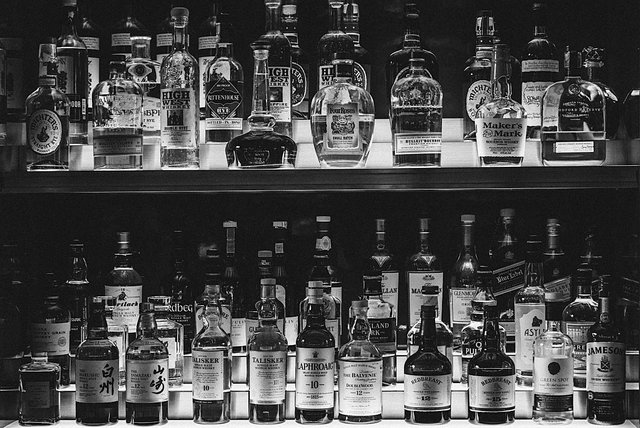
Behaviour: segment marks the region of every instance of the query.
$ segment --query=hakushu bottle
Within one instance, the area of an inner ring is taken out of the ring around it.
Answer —
[[[119,385],[125,385],[126,377],[126,353],[129,341],[128,329],[126,325],[114,321],[113,316],[113,311],[116,305],[117,298],[113,296],[95,296],[93,300],[98,299],[104,303],[104,313],[107,324],[108,339],[115,344],[119,352]]]
[[[146,300],[154,305],[154,309],[157,328],[156,331],[157,337],[165,346],[169,354],[168,373],[169,386],[180,386],[183,382],[184,356],[184,330],[182,325],[168,318],[168,314],[172,302],[170,296],[151,296]]]
[[[200,24],[197,31],[198,39],[197,53],[200,72],[203,73],[200,80],[200,95],[199,99],[200,117],[204,119],[205,109],[205,100],[206,98],[204,73],[210,63],[216,59],[216,54],[217,44],[221,41],[220,36],[220,4],[219,0],[210,0],[210,14]],[[227,43],[231,43],[235,40],[223,40]]]
[[[382,420],[382,393],[383,361],[381,352],[370,340],[371,328],[367,318],[368,300],[353,301],[350,309],[352,321],[350,328],[350,336],[351,340],[340,348],[338,359],[339,411],[339,421],[355,423],[368,423]]]
[[[31,362],[20,367],[19,372],[19,396],[18,419],[20,425],[53,425],[60,421],[60,395],[58,391],[60,376],[60,365],[47,361],[47,357],[32,355]]]
[[[92,99],[91,95],[94,89],[101,80],[101,75],[104,64],[102,60],[103,55],[101,51],[101,45],[104,49],[103,41],[104,33],[103,29],[94,22],[91,18],[91,10],[90,5],[92,2],[88,0],[79,1],[78,8],[79,21],[78,26],[78,35],[87,48],[88,62],[88,72],[87,76],[89,88],[88,89],[88,105],[87,111],[88,119],[92,121]]]
[[[484,324],[482,332],[482,350],[469,361],[468,368],[469,398],[469,420],[474,423],[485,424],[501,424],[513,422],[515,417],[515,392],[516,374],[514,362],[503,351],[500,344],[499,313],[497,306],[485,306],[484,313]]]
[[[418,351],[407,358],[404,367],[404,418],[406,422],[423,424],[430,423],[441,423],[448,422],[451,417],[451,399],[452,367],[451,362],[447,356],[441,353],[436,340],[437,334],[435,318],[437,309],[431,305],[423,305],[421,309],[420,345]]]
[[[192,356],[192,364],[193,418],[194,422],[201,424],[226,422],[230,420],[231,394],[232,344],[228,334],[220,329],[220,306],[218,302],[208,302],[204,314],[206,327],[193,339]]]
[[[451,330],[441,321],[438,301],[441,294],[440,289],[436,286],[423,285],[422,292],[424,299],[421,308],[421,314],[423,306],[431,306],[435,308],[436,337],[435,339],[439,352],[446,356],[450,362],[453,362],[453,336]],[[407,355],[410,356],[417,352],[421,343],[421,332],[422,318],[420,318],[411,328],[407,334]]]
[[[331,85],[334,77],[335,70],[332,62],[337,54],[343,58],[352,58],[354,51],[353,39],[342,31],[342,9],[344,4],[344,0],[328,0],[331,18],[331,25],[329,31],[321,37],[318,43],[318,59],[316,71],[316,79],[317,85],[313,93],[316,94],[322,89]]]
[[[75,373],[76,391],[76,422],[86,425],[92,425],[114,423],[118,420],[119,359],[119,350],[115,344],[108,339],[108,328],[105,316],[105,302],[102,298],[98,297],[92,300],[89,317],[88,338],[77,348]]]
[[[334,417],[334,375],[335,353],[335,341],[331,332],[326,328],[324,320],[324,305],[322,288],[307,288],[308,308],[305,327],[296,340],[296,371],[295,418],[298,423],[330,423]]]
[[[397,363],[396,352],[397,348],[396,325],[396,309],[389,303],[384,301],[382,294],[381,275],[374,276],[363,276],[363,296],[367,300],[368,304],[367,318],[369,322],[371,332],[369,340],[378,348],[382,355],[383,361],[383,385],[391,385],[396,383],[397,377]]]
[[[292,61],[291,68],[292,114],[294,120],[305,119],[309,119],[309,112],[310,90],[309,84],[310,80],[310,61],[306,54],[299,46],[298,31],[297,0],[282,0],[282,30],[284,35],[289,39],[291,46],[291,55]]]
[[[169,354],[166,346],[158,338],[153,303],[143,303],[140,307],[140,315],[137,327],[137,337],[129,345],[126,355],[126,422],[139,425],[164,424],[168,419],[169,379]]]
[[[323,306],[323,316],[325,328],[332,333],[334,340],[334,346],[337,352],[340,346],[341,332],[341,319],[340,315],[341,307],[341,302],[334,296],[330,292],[330,291],[322,281],[308,281],[306,289],[307,291],[307,297],[300,302],[299,307],[299,319],[298,324],[300,333],[305,329],[311,302],[309,295],[312,289],[318,289],[322,291]]]
[[[606,425],[621,424],[625,422],[626,416],[625,407],[626,353],[623,330],[616,324],[612,311],[611,284],[612,277],[604,274],[601,278],[601,285],[599,297],[599,320],[589,329],[586,350],[587,421],[594,424]]]
[[[375,250],[368,259],[366,271],[372,274],[379,271],[382,275],[382,289],[384,299],[398,309],[399,291],[399,279],[400,273],[394,256],[391,252],[387,243],[387,221],[380,218],[376,220],[376,230],[375,235],[376,239]],[[396,310],[396,317],[398,315]]]
[[[70,384],[70,371],[71,361],[69,344],[70,340],[70,329],[71,327],[69,310],[61,306],[58,296],[52,295],[45,297],[37,308],[31,315],[30,331],[31,337],[31,352],[32,356],[41,357],[46,357],[49,362],[58,364],[60,367],[60,384],[65,386]],[[56,281],[50,278],[50,282]],[[49,284],[50,287],[55,284]]]
[[[353,80],[355,85],[360,87],[368,92],[371,92],[371,82],[372,72],[371,74],[372,59],[370,54],[365,48],[361,46],[360,39],[360,8],[357,0],[345,0],[343,7],[342,31],[353,39],[354,50],[354,54],[353,58],[354,62]]]
[[[547,219],[547,247],[544,253],[544,260],[545,298],[548,310],[552,312],[555,319],[561,319],[563,311],[571,299],[571,280],[570,269],[568,259],[561,245],[560,233],[561,229],[561,222],[557,219]]]
[[[70,245],[71,255],[69,262],[69,268],[66,282],[60,286],[60,296],[63,306],[69,309],[71,317],[70,346],[71,355],[75,355],[76,349],[87,336],[87,326],[89,303],[89,295],[90,285],[86,275],[88,270],[86,260],[84,256],[84,245],[75,239]]]
[[[198,103],[199,97],[199,82],[200,74],[197,60],[188,52],[188,32],[189,10],[181,7],[172,8],[171,14],[174,31],[172,52],[164,59],[160,70],[161,84],[161,165],[163,169],[197,169],[199,164],[198,157],[199,125]]]
[[[131,57],[131,46],[132,44],[131,37],[138,36],[145,36],[150,38],[151,34],[148,30],[135,16],[137,0],[125,0],[123,7],[123,19],[119,20],[111,29],[111,60],[120,61],[124,61]]]

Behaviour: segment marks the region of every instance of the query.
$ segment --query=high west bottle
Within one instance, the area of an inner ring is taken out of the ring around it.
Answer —
[[[103,80],[101,77],[104,64],[103,54],[101,52],[101,46],[104,47],[104,31],[91,18],[90,0],[81,0],[78,5],[79,20],[78,27],[78,35],[87,48],[88,64],[88,106],[87,110],[88,120],[92,120],[93,108],[93,101],[91,95],[96,86]]]
[[[396,351],[397,347],[396,326],[396,309],[389,303],[384,301],[382,294],[381,276],[363,276],[363,295],[368,303],[367,317],[369,321],[371,331],[370,340],[381,352],[383,360],[383,385],[391,385],[396,383],[397,377],[397,366]]]
[[[582,57],[583,61],[582,76],[584,80],[589,81],[597,85],[603,92],[605,99],[606,114],[605,129],[607,139],[615,139],[620,122],[621,110],[621,104],[617,96],[611,87],[607,84],[606,59],[606,52],[604,48],[599,48],[590,46],[582,49]]]
[[[298,31],[297,0],[283,0],[282,5],[282,28],[283,34],[290,40],[292,61],[291,68],[291,97],[292,111],[293,119],[309,119],[310,81],[310,63],[306,53],[299,47]]]
[[[204,119],[205,109],[205,102],[206,98],[204,73],[210,63],[216,59],[216,55],[217,45],[220,41],[220,0],[210,0],[210,15],[205,18],[198,27],[197,35],[198,43],[198,48],[197,52],[199,69],[203,75],[201,76],[199,89],[200,95],[199,99],[200,117]],[[231,40],[225,40],[229,43],[234,42]]]
[[[372,275],[378,272],[382,274],[382,287],[383,297],[385,301],[390,303],[396,308],[398,308],[399,290],[398,292],[399,282],[399,270],[394,256],[391,252],[387,243],[387,236],[386,231],[387,227],[387,223],[385,219],[376,219],[376,249],[367,260],[366,265],[365,272]],[[396,310],[396,317],[398,316]]]
[[[246,329],[247,292],[242,290],[241,283],[242,278],[239,270],[236,246],[237,222],[229,220],[223,223],[226,244],[225,249],[224,271],[222,281],[222,288],[231,298],[231,331],[227,332],[230,337],[234,352],[245,352],[247,340]]]
[[[300,300],[296,299],[295,287],[289,286],[289,277],[286,267],[287,263],[285,251],[286,249],[287,231],[288,223],[285,221],[275,221],[272,223],[274,236],[273,267],[273,275],[276,280],[276,298],[282,302],[285,308],[285,325],[284,332],[288,342],[290,351],[295,351],[296,342],[299,330],[298,323],[298,308]]]
[[[168,351],[169,359],[168,368],[169,366],[168,378],[170,386],[180,386],[183,382],[184,356],[184,330],[182,325],[168,318],[168,314],[172,303],[170,296],[151,296],[146,300],[154,305],[154,309],[157,328],[156,330],[157,338],[164,344]]]
[[[453,360],[453,354],[452,350],[453,342],[453,336],[450,329],[442,322],[438,303],[438,299],[441,294],[440,289],[436,286],[423,285],[422,290],[424,298],[422,307],[427,306],[433,306],[435,310],[436,336],[436,344],[440,353],[447,357],[451,363]],[[421,343],[421,318],[411,328],[407,334],[407,355],[410,356],[417,352]]]
[[[560,237],[561,225],[558,219],[547,219],[547,247],[544,253],[544,274],[545,282],[544,286],[545,292],[545,300],[547,304],[547,310],[552,312],[554,320],[560,320],[564,309],[571,299],[571,277],[569,271],[568,261],[563,249],[562,250]]]
[[[138,36],[145,36],[150,38],[151,34],[147,29],[135,16],[136,0],[126,0],[123,9],[123,19],[119,20],[111,29],[111,60],[120,61],[126,61],[131,55],[131,37]]]
[[[118,419],[119,360],[120,351],[114,343],[108,339],[108,328],[104,310],[105,302],[102,298],[97,297],[92,300],[89,317],[88,336],[86,340],[81,343],[76,352],[76,395],[76,421],[81,424],[92,425],[115,423]]]
[[[71,319],[70,346],[71,353],[75,354],[77,348],[86,337],[87,333],[87,326],[89,303],[89,290],[90,286],[87,276],[87,264],[84,255],[84,245],[75,239],[70,245],[71,254],[67,279],[65,283],[60,286],[60,297],[63,305],[70,311]]]
[[[320,40],[318,44],[318,60],[316,70],[317,76],[316,80],[317,84],[315,88],[314,94],[326,87],[332,84],[335,71],[332,62],[337,55],[342,58],[351,58],[354,53],[354,46],[352,38],[342,31],[342,9],[344,4],[344,0],[328,0],[330,8],[331,22],[331,26],[329,30]]]
[[[363,89],[370,93],[371,91],[371,69],[372,59],[370,54],[360,43],[360,29],[359,25],[360,17],[360,12],[358,0],[346,0],[343,6],[343,11],[342,30],[352,38],[354,47],[353,66],[353,83]]]
[[[30,331],[31,335],[31,352],[32,356],[41,357],[47,357],[49,362],[58,364],[60,367],[60,383],[63,387],[70,384],[70,369],[71,361],[69,345],[70,337],[70,312],[61,306],[58,296],[50,295],[43,299],[42,303],[38,307],[31,315]]]

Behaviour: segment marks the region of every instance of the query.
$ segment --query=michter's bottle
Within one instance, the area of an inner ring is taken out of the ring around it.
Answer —
[[[291,55],[292,59],[291,72],[292,109],[293,119],[309,119],[309,105],[310,95],[309,80],[310,62],[305,52],[300,48],[299,44],[298,33],[297,0],[283,0],[282,5],[282,27],[284,35],[289,39],[291,46]]]
[[[394,257],[387,244],[387,239],[386,235],[387,223],[385,219],[376,219],[376,230],[375,234],[376,240],[376,246],[374,251],[367,261],[367,272],[373,275],[377,272],[382,275],[382,285],[383,297],[385,301],[391,304],[396,308],[398,308],[399,293],[398,289],[399,285],[399,271]],[[398,314],[396,310],[396,319]]]
[[[138,425],[164,424],[168,419],[169,379],[169,354],[166,347],[158,338],[153,303],[142,303],[137,329],[137,337],[129,345],[126,356],[126,422]]]
[[[354,46],[354,59],[353,81],[355,85],[371,93],[371,65],[372,61],[370,53],[360,44],[360,29],[359,25],[360,17],[360,12],[359,5],[357,0],[348,0],[344,2],[343,11],[342,30],[352,38]]]
[[[616,324],[612,313],[613,303],[611,296],[611,277],[604,274],[601,278],[601,285],[599,301],[599,320],[589,329],[588,336],[586,364],[587,414],[587,421],[594,424],[621,424],[625,422],[625,384],[626,352],[623,332],[621,328]]]
[[[71,320],[70,347],[72,355],[76,353],[76,348],[86,339],[89,302],[89,290],[90,286],[87,276],[87,264],[84,255],[84,244],[76,240],[70,244],[71,255],[67,280],[60,288],[60,295],[63,305],[70,310]]]
[[[451,398],[452,368],[450,360],[438,350],[436,324],[435,320],[436,314],[436,308],[431,305],[424,305],[421,309],[420,347],[416,353],[407,358],[404,367],[404,420],[411,423],[440,423],[447,422],[451,416]]]
[[[368,309],[367,316],[371,330],[370,341],[380,350],[383,360],[383,385],[391,385],[396,383],[397,375],[397,366],[396,351],[397,347],[396,326],[396,309],[389,303],[384,301],[382,294],[381,275],[367,277],[369,276],[363,276],[363,296],[368,302]]]
[[[51,295],[44,298],[40,306],[32,314],[30,327],[31,339],[31,352],[34,357],[46,357],[50,363],[57,363],[60,367],[60,384],[64,386],[69,385],[70,381],[70,369],[71,361],[69,345],[71,324],[70,321],[70,312],[61,306],[58,296]]]
[[[93,298],[89,318],[88,338],[78,347],[76,355],[76,421],[81,424],[90,425],[113,423],[117,422],[118,418],[119,359],[119,350],[115,344],[108,339],[108,328],[105,316],[105,302],[101,297]]]
[[[330,7],[331,22],[331,26],[329,30],[320,40],[318,46],[317,83],[314,94],[320,90],[331,85],[335,76],[332,62],[337,55],[342,58],[352,58],[354,53],[354,46],[352,38],[342,31],[342,9],[345,2],[341,0],[327,0]]]
[[[298,423],[330,423],[334,417],[334,383],[335,341],[333,335],[327,329],[324,322],[324,309],[323,292],[321,288],[307,288],[308,307],[306,327],[299,335],[296,342],[296,375],[295,418]]]

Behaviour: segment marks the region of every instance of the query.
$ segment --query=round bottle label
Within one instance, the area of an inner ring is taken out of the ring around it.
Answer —
[[[292,62],[291,75],[291,102],[294,107],[300,105],[307,96],[308,88],[308,84],[307,75],[303,67],[299,63]]]
[[[490,81],[484,80],[479,80],[472,83],[469,88],[466,95],[466,111],[468,116],[471,120],[475,120],[477,116],[476,114],[479,107],[486,103],[491,97],[491,86]]]
[[[29,118],[27,124],[28,140],[31,150],[40,155],[48,155],[54,153],[59,147],[62,141],[63,135],[63,130],[62,123],[58,115],[54,112],[49,110],[42,109],[34,112]]]

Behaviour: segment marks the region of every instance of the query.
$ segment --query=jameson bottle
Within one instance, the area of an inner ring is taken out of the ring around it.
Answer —
[[[396,383],[397,373],[397,366],[396,351],[397,347],[396,326],[395,322],[396,318],[396,309],[389,303],[385,301],[382,296],[381,276],[363,276],[363,295],[369,304],[367,315],[371,331],[370,340],[381,352],[383,360],[383,385],[391,385]]]
[[[57,363],[60,367],[60,385],[65,386],[70,384],[70,369],[71,361],[69,345],[70,339],[70,313],[67,309],[62,307],[58,296],[51,295],[44,298],[41,304],[31,315],[30,331],[31,337],[31,355],[37,357],[47,357],[49,363]]]
[[[75,373],[76,391],[76,421],[81,424],[88,425],[100,425],[117,422],[118,418],[119,357],[119,351],[116,345],[108,339],[108,328],[105,316],[105,302],[101,297],[97,297],[92,300],[88,323],[88,338],[77,348]]]
[[[282,0],[282,28],[284,35],[288,38],[291,45],[291,49],[292,63],[291,68],[292,112],[294,120],[309,119],[309,110],[310,90],[309,85],[310,73],[310,61],[306,54],[299,46],[297,7],[298,0]]]
[[[70,243],[71,256],[69,262],[69,268],[66,282],[60,286],[61,303],[70,311],[71,319],[70,348],[72,355],[74,355],[78,346],[86,338],[87,332],[87,325],[89,302],[89,292],[90,286],[87,276],[87,264],[84,255],[84,245],[77,240]]]
[[[438,350],[436,324],[435,320],[436,314],[435,306],[425,304],[421,309],[420,345],[418,351],[406,359],[404,367],[404,418],[406,422],[423,424],[430,423],[445,423],[451,418],[451,398],[452,368],[450,360]]]

